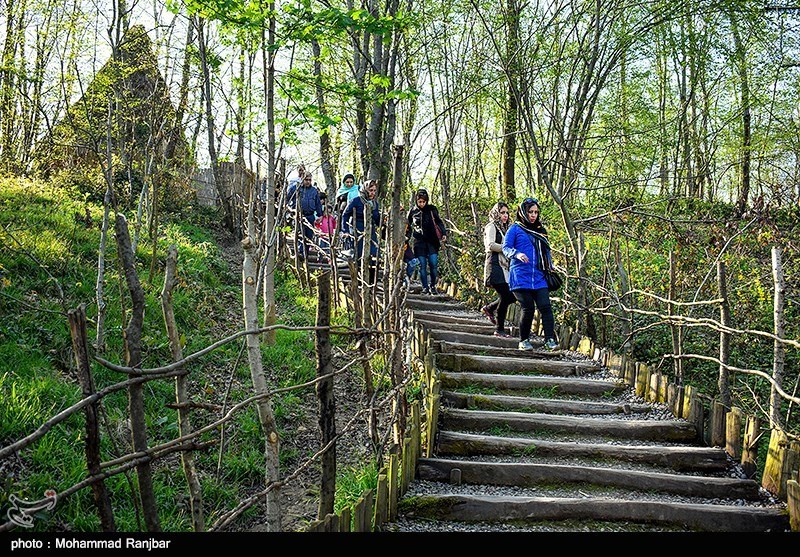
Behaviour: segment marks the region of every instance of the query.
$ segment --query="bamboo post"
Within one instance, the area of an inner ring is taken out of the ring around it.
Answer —
[[[77,374],[84,399],[90,397],[95,394],[95,387],[91,372],[88,348],[88,339],[86,321],[85,305],[81,304],[77,309],[69,310],[68,317]],[[97,417],[99,401],[85,406],[86,419],[85,424],[86,438],[84,444],[88,476],[95,476],[101,473],[100,437],[99,426]],[[94,501],[100,520],[102,530],[106,532],[115,532],[116,528],[113,511],[107,489],[103,479],[92,483],[92,490]]]
[[[742,436],[741,432],[743,411],[738,407],[734,407],[726,414],[726,452],[734,459],[739,460],[742,455]]]

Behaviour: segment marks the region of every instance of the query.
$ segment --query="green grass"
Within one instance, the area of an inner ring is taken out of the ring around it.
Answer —
[[[551,387],[538,387],[530,389],[527,392],[529,397],[540,398],[559,398],[559,387],[555,385]]]
[[[334,509],[336,513],[349,506],[353,506],[367,490],[375,490],[377,487],[378,475],[377,464],[373,459],[361,467],[357,468],[353,467],[349,467],[343,471],[339,472],[337,476],[337,486],[334,505]]]
[[[0,446],[18,440],[55,414],[80,399],[65,311],[86,303],[90,344],[94,341],[97,310],[94,298],[102,207],[74,196],[70,191],[35,182],[0,180],[0,360],[13,363],[0,371]],[[173,218],[163,214],[154,277],[149,276],[152,243],[143,233],[137,248],[138,271],[145,294],[145,320],[142,339],[144,367],[158,367],[173,360],[161,315],[160,297],[166,251],[170,243],[178,247],[178,274],[173,296],[173,306],[185,357],[241,328],[241,278],[225,261],[208,226],[210,215],[202,211]],[[217,477],[218,444],[196,454],[208,524],[264,482],[264,441],[255,407],[240,412],[228,426],[221,470]],[[5,516],[10,493],[26,499],[39,499],[47,488],[60,492],[85,478],[84,419],[79,412],[21,451],[12,474],[4,474],[0,486],[0,514]],[[236,340],[189,365],[191,397],[221,405],[231,376],[234,381],[227,398],[227,408],[253,393],[246,357],[237,361],[242,343]],[[313,333],[306,331],[278,331],[275,345],[262,347],[263,362],[270,386],[284,387],[315,378]],[[153,479],[162,528],[167,531],[190,530],[185,482],[177,454],[153,463]],[[102,357],[124,365],[122,310],[131,315],[126,285],[121,284],[113,236],[109,237],[105,279],[107,347]],[[95,531],[100,529],[89,488],[59,500],[56,510],[37,515],[35,531]],[[177,437],[177,412],[164,406],[174,401],[174,380],[148,382],[144,388],[148,442],[151,446]],[[119,391],[102,399],[101,457],[105,462],[130,451],[127,391]],[[279,272],[276,277],[279,322],[291,325],[313,325],[317,298],[302,292],[291,274]],[[134,471],[107,479],[118,530],[141,530],[130,488],[137,483]],[[301,399],[314,394],[313,386],[275,396],[271,401],[282,439],[293,434],[283,428],[288,419],[302,419]],[[125,379],[125,375],[92,363],[95,386],[100,389]],[[280,456],[282,470],[292,469],[307,453],[287,444]],[[203,410],[192,413],[195,427],[217,417]],[[347,324],[347,314],[340,311],[333,316],[334,324]],[[219,441],[219,430],[204,434],[200,441]],[[94,223],[87,227],[80,219],[87,207]],[[332,336],[334,346],[342,346],[350,340]]]

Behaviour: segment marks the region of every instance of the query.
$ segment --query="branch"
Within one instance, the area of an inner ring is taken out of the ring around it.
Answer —
[[[674,359],[681,359],[692,358],[711,361],[731,371],[741,372],[752,375],[756,375],[767,379],[772,386],[785,400],[800,404],[800,398],[790,395],[784,391],[780,385],[768,374],[759,370],[740,368],[722,363],[719,359],[714,357],[694,354],[683,354],[679,355],[669,354],[665,354],[664,357],[670,357]]]

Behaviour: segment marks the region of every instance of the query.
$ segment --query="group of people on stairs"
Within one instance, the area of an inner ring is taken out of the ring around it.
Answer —
[[[513,338],[506,329],[508,310],[513,303],[520,303],[519,336],[519,350],[531,350],[534,346],[530,337],[535,312],[538,308],[545,336],[545,346],[550,349],[557,348],[554,319],[546,276],[553,268],[551,250],[546,229],[541,221],[539,200],[528,197],[518,206],[513,224],[509,205],[501,200],[490,209],[483,237],[485,251],[484,283],[496,292],[497,298],[480,310],[495,326],[494,337]],[[364,253],[365,229],[370,221],[369,255],[372,262],[370,266],[370,282],[374,281],[379,251],[380,204],[377,195],[378,185],[376,180],[368,180],[359,185],[352,173],[346,173],[337,191],[335,210],[327,201],[325,193],[318,191],[311,174],[300,164],[297,177],[288,181],[287,202],[289,207],[301,220],[302,235],[298,239],[298,256],[303,259],[306,245],[315,245],[325,262],[330,255],[330,242],[337,230],[342,233],[344,254],[359,261]],[[431,204],[427,189],[418,189],[406,217],[404,256],[408,280],[418,271],[423,294],[437,295],[439,250],[447,240],[448,232],[436,206]]]

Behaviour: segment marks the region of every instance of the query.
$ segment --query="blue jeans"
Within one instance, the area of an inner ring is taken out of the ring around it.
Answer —
[[[303,215],[299,224],[302,230],[296,239],[297,250],[300,257],[305,257],[305,244],[314,244],[314,229],[313,225],[314,217],[314,213],[310,213],[309,215]]]
[[[419,264],[420,278],[423,289],[427,289],[429,287],[428,280],[428,266],[430,266],[430,286],[435,288],[438,274],[438,253],[430,253],[429,255],[418,257]]]

